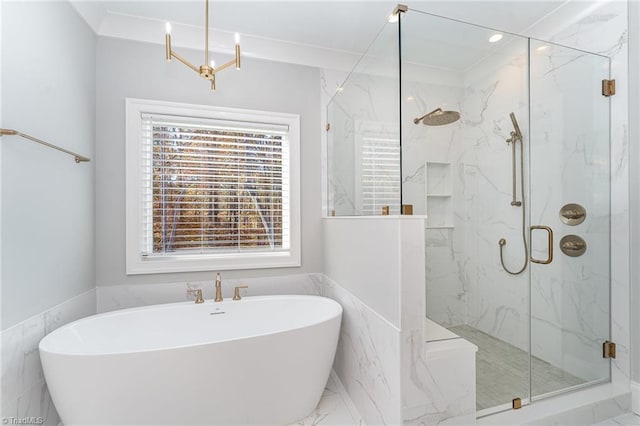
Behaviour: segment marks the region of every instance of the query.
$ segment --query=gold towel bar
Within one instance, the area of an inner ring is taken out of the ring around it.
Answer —
[[[20,136],[24,138],[43,145],[57,150],[73,156],[76,163],[84,162],[88,162],[91,160],[89,158],[59,147],[39,139],[15,130],[11,129],[0,129],[0,136]]]

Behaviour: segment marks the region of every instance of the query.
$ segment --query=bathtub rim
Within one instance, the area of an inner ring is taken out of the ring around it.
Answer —
[[[263,295],[261,296],[247,296],[238,301],[226,300],[221,303],[216,303],[209,299],[204,302],[218,306],[223,306],[222,304],[240,303],[244,300],[254,302],[276,299],[286,300],[305,299],[315,299],[328,304],[337,309],[332,315],[322,320],[305,325],[284,329],[280,329],[263,333],[246,335],[213,341],[205,339],[199,342],[180,345],[167,346],[159,348],[155,348],[110,352],[91,353],[87,352],[66,352],[46,349],[47,340],[51,340],[57,332],[70,328],[79,322],[125,314],[131,312],[137,312],[162,308],[195,305],[192,301],[164,303],[122,309],[91,315],[66,324],[46,335],[41,339],[38,345],[39,352],[48,356],[81,357],[124,356],[138,354],[159,352],[171,350],[186,349],[209,345],[228,343],[236,341],[269,336],[285,333],[312,327],[335,320],[342,322],[343,306],[333,299],[327,297],[314,295]]]

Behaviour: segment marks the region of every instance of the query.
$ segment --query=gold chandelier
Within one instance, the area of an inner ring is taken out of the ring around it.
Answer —
[[[232,60],[216,68],[213,60],[209,61],[209,0],[205,0],[205,37],[204,64],[197,67],[178,54],[173,51],[171,45],[171,24],[167,21],[166,26],[165,46],[166,48],[166,60],[169,61],[174,57],[197,73],[202,77],[210,81],[212,91],[216,90],[216,85],[215,74],[234,65],[236,69],[240,69],[240,55],[239,34],[235,32],[235,59]]]

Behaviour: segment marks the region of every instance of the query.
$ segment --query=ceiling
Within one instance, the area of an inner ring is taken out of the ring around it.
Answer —
[[[366,1],[210,1],[210,27],[215,30],[211,36],[214,50],[231,52],[232,32],[239,32],[242,36],[243,53],[252,56],[319,66],[333,62],[336,68],[350,68],[358,57],[364,52],[386,22],[386,18],[395,6],[396,2],[370,0]],[[201,49],[204,23],[204,1],[94,1],[72,0],[73,5],[98,35],[126,38],[159,43],[164,43],[164,21],[171,21],[174,31],[173,44]],[[406,2],[410,8],[519,34],[527,34],[541,22],[560,16],[565,20],[575,19],[588,10],[606,3],[602,1],[563,0],[547,1],[526,0],[498,1],[422,1]],[[179,32],[191,32],[190,37]]]

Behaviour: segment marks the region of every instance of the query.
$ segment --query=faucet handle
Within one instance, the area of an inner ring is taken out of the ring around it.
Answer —
[[[191,288],[187,289],[187,295],[191,295],[195,294],[195,303],[197,304],[204,303],[203,295],[202,293],[202,289],[192,289]]]
[[[221,277],[219,273],[217,273],[215,281],[215,297],[214,302],[219,302],[223,301],[222,290],[222,282]]]
[[[244,285],[242,286],[236,286],[234,289],[234,294],[233,299],[234,301],[239,300],[241,300],[240,291],[240,289],[244,288],[248,288],[248,285]]]

